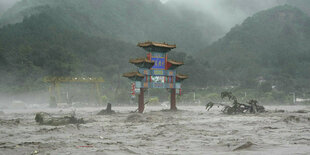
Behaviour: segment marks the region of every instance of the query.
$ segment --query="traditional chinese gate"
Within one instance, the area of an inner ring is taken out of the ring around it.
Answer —
[[[143,43],[138,43],[138,46],[144,49],[148,53],[146,58],[139,58],[130,60],[129,62],[137,66],[138,70],[134,72],[125,73],[123,76],[128,78],[133,81],[131,87],[133,97],[136,93],[140,95],[138,98],[139,102],[138,109],[139,113],[143,113],[144,109],[144,93],[145,89],[152,88],[164,88],[169,89],[171,94],[170,103],[171,101],[170,108],[172,110],[177,110],[176,103],[176,94],[181,94],[181,82],[186,79],[188,79],[186,75],[177,74],[176,68],[184,64],[181,62],[177,62],[172,60],[168,60],[168,52],[176,47],[176,45],[171,45],[164,43],[148,42]]]

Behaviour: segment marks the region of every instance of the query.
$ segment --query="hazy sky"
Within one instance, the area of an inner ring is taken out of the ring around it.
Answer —
[[[214,17],[227,32],[230,28],[231,28],[237,24],[241,24],[243,20],[257,12],[273,7],[280,4],[283,4],[285,0],[162,0],[162,1],[177,3],[178,5],[182,5],[189,8],[207,13],[209,15]]]
[[[20,0],[0,0],[0,17],[2,13],[6,10],[11,7],[18,1]]]
[[[162,2],[168,4],[171,2],[173,6],[177,7],[181,5],[183,7],[187,7],[196,11],[201,11],[206,13],[210,16],[217,20],[220,25],[226,30],[224,31],[229,31],[229,29],[237,24],[241,24],[244,19],[250,16],[259,11],[267,9],[273,7],[277,5],[284,4],[287,0],[159,0]],[[21,0],[0,0],[0,16],[4,11],[10,7],[15,3]],[[301,1],[303,0],[298,0]]]

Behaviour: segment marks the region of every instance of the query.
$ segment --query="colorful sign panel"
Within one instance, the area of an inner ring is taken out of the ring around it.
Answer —
[[[164,83],[165,81],[165,77],[163,76],[152,76],[151,79],[152,77],[152,82],[159,83]]]
[[[176,75],[176,71],[174,70],[161,70],[157,69],[155,70],[151,70],[143,68],[139,68],[139,73],[146,75],[161,76],[174,76]]]
[[[152,88],[165,88],[165,83],[159,82],[152,82]]]
[[[135,91],[136,87],[136,84],[134,83],[132,83],[131,88],[131,94],[132,98],[134,98],[136,93]]]
[[[153,69],[163,69],[164,71],[165,67],[165,58],[164,57],[160,58],[154,57],[156,58],[152,57],[151,60],[156,63],[154,65],[152,68]]]
[[[142,83],[140,81],[136,81],[135,84],[135,88],[141,88],[142,87]]]
[[[167,82],[166,83],[161,81],[161,80],[158,81],[156,82],[153,81],[153,82],[144,82],[144,83],[142,83],[142,85],[136,85],[135,89],[139,89],[139,88],[177,88],[177,89],[181,88],[181,85],[179,85],[176,87],[176,83],[167,83]],[[139,92],[135,91],[135,93],[139,93]],[[178,86],[179,88],[177,88]]]
[[[165,75],[165,71],[163,70],[152,70],[152,75]]]

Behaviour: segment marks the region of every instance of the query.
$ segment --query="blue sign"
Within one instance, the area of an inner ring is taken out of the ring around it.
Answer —
[[[165,69],[165,58],[151,58],[152,61],[155,62],[154,67],[153,65],[152,69]]]

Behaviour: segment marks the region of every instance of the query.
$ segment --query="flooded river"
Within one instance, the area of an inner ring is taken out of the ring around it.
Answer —
[[[201,106],[179,106],[179,111],[175,112],[162,111],[163,107],[147,106],[144,114],[134,114],[129,112],[136,110],[136,107],[111,107],[118,113],[111,115],[107,115],[99,116],[95,114],[101,110],[100,108],[36,109],[3,110],[0,114],[0,155],[28,154],[49,154],[54,155],[67,154],[65,155],[88,154],[110,155],[119,154],[181,154],[185,155],[198,154],[271,154],[275,155],[294,154],[310,154],[310,107],[302,106],[267,106],[266,108],[269,112],[261,114],[231,115],[225,115],[220,112],[221,108],[215,107],[209,111],[205,111],[205,107]],[[47,112],[55,116],[63,116],[72,113],[74,110],[77,118],[83,118],[90,123],[76,125],[52,126],[38,125],[34,119],[36,112]],[[253,145],[237,150],[235,148],[250,141]],[[284,112],[273,112],[277,109],[286,111]]]

